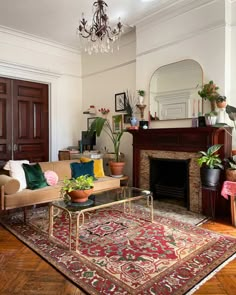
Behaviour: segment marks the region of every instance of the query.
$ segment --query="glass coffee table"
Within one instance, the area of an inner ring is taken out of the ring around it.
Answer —
[[[84,225],[85,221],[85,215],[91,213],[96,210],[115,206],[115,210],[121,211],[126,214],[132,215],[136,218],[139,218],[135,214],[135,208],[134,204],[135,202],[139,203],[139,200],[143,200],[142,203],[149,209],[145,217],[147,216],[150,222],[153,222],[153,197],[150,191],[140,189],[132,187],[122,187],[114,189],[102,191],[93,193],[90,198],[92,204],[86,206],[86,205],[76,203],[66,202],[62,199],[61,200],[53,201],[49,206],[49,239],[55,239],[60,242],[53,234],[54,226],[54,216],[55,218],[54,209],[56,208],[65,212],[68,214],[69,222],[68,239],[69,237],[69,250],[72,250],[72,222],[76,222],[75,231],[75,235],[76,239],[75,246],[75,251],[79,253],[79,234],[80,228]]]

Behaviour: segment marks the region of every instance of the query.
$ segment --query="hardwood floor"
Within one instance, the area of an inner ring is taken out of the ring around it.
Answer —
[[[76,295],[87,294],[80,290],[71,282],[21,242],[1,226],[0,227],[0,294],[3,295],[13,294],[22,295],[47,295]],[[194,294],[199,295],[204,295],[208,294],[217,295],[236,295],[236,259],[229,263],[212,278],[199,288]],[[219,220],[217,221],[210,221],[201,226],[204,228],[221,233],[236,236],[236,228],[230,225],[230,221]]]

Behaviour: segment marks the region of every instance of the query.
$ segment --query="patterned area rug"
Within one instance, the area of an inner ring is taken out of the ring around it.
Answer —
[[[209,218],[200,213],[195,213],[188,210],[185,207],[175,204],[162,201],[154,200],[154,209],[156,213],[157,214],[163,217],[165,217],[173,219],[179,221],[188,223],[192,225],[199,225],[207,221]]]
[[[47,211],[36,209],[31,214],[29,223],[23,224],[20,214],[12,216],[8,215],[1,219],[2,224],[20,239],[64,274],[88,294],[135,294],[176,295],[185,294],[223,263],[232,258],[236,251],[236,239],[232,237],[221,235],[184,223],[156,215],[154,218],[155,222],[151,223],[143,219],[138,219],[115,210],[100,210],[91,215],[81,230],[79,244],[80,254],[68,251],[65,247],[68,243],[68,217],[63,213],[58,213],[55,219],[54,228],[54,234],[59,242],[49,240],[47,232],[48,226]],[[73,234],[73,248],[75,245],[75,234]],[[142,212],[141,217],[146,217]]]

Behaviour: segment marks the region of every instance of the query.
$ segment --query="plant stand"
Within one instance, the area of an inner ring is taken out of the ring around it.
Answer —
[[[137,106],[141,113],[141,120],[145,119],[144,118],[144,110],[146,107],[146,105],[137,104],[136,106]]]

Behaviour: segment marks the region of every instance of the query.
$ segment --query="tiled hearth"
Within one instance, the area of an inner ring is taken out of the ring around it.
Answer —
[[[140,150],[140,165],[142,168],[140,171],[140,187],[145,189],[149,189],[150,185],[150,162],[149,157],[157,158],[174,159],[185,160],[190,159],[189,170],[189,210],[196,213],[201,212],[202,208],[201,196],[200,187],[200,176],[199,167],[196,161],[197,156],[198,157],[197,153],[181,152],[160,151],[152,150]]]

